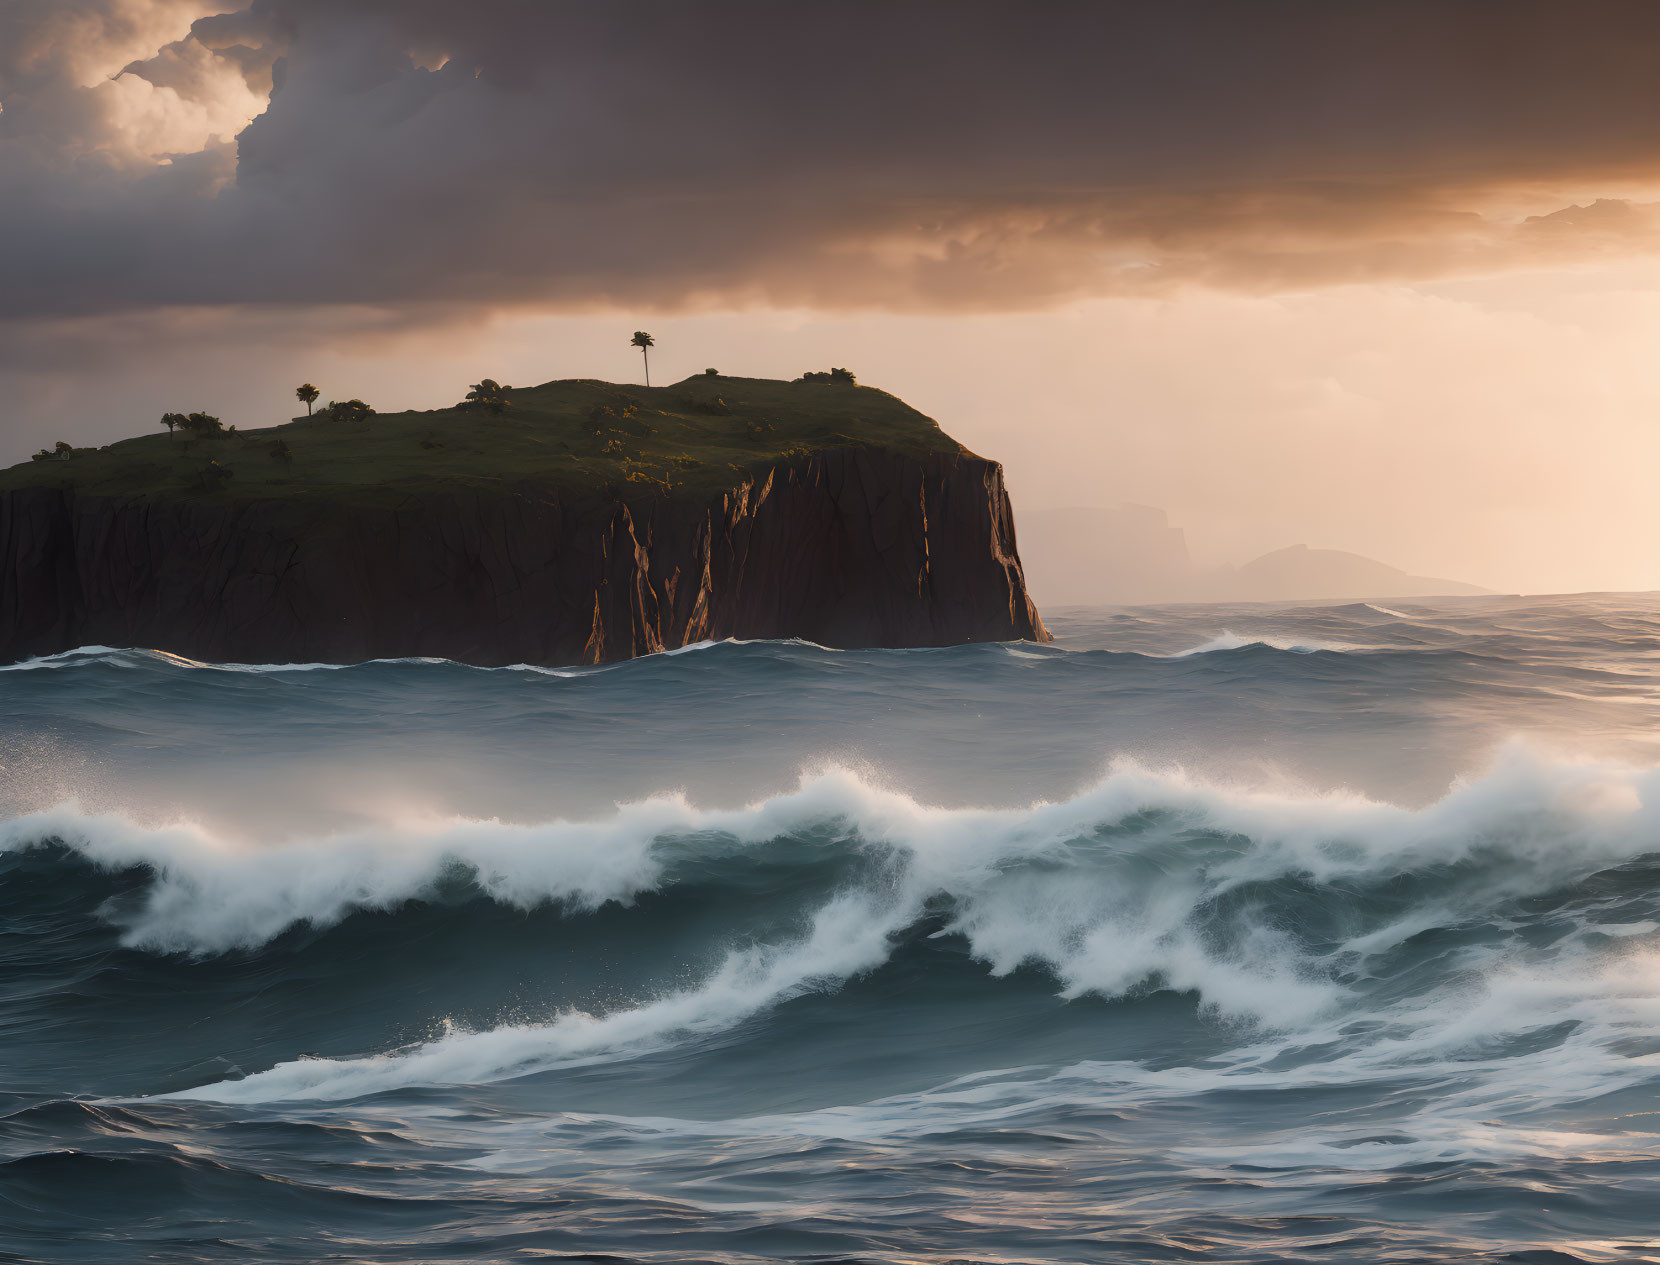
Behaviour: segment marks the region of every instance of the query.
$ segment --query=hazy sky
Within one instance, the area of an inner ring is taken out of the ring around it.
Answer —
[[[1141,501],[1166,508],[1204,561],[1235,560],[1297,541],[1367,553],[1412,571],[1527,591],[1660,586],[1660,4],[1516,2],[924,3],[565,3],[543,0],[3,0],[0,30],[0,461],[60,438],[86,444],[152,428],[162,410],[206,408],[245,428],[285,419],[299,379],[388,408],[449,404],[482,374],[513,382],[637,375],[627,335],[650,327],[661,381],[702,370],[786,377],[835,363],[905,397],[1007,468],[1017,507]]]

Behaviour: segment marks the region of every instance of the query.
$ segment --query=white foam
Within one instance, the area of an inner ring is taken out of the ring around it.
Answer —
[[[1172,906],[1169,915],[1137,896],[1142,921],[1167,924],[1197,891],[1212,896],[1245,882],[1301,873],[1320,883],[1450,864],[1487,854],[1502,860],[1484,882],[1497,892],[1537,890],[1652,847],[1660,836],[1660,772],[1606,763],[1549,760],[1513,745],[1485,775],[1459,783],[1437,803],[1414,811],[1346,792],[1299,794],[1209,783],[1177,771],[1154,772],[1126,762],[1076,799],[1015,809],[933,808],[838,769],[802,781],[795,790],[737,809],[700,809],[676,793],[620,806],[606,819],[525,825],[488,820],[409,817],[350,832],[260,844],[221,838],[188,821],[148,827],[118,815],[85,813],[72,803],[0,823],[0,851],[58,839],[107,869],[148,864],[157,874],[147,911],[130,933],[136,946],[209,950],[258,944],[296,921],[332,922],[354,907],[383,909],[426,891],[448,865],[467,867],[490,896],[516,906],[572,896],[587,904],[626,897],[657,880],[660,845],[705,832],[748,846],[835,822],[866,845],[895,847],[930,890],[973,894],[974,885],[990,882],[1013,911],[1024,901],[1049,902],[1047,890],[1026,891],[1007,864],[1041,857],[1067,867],[1079,919],[1111,897],[1082,882],[1096,872],[1122,887],[1130,870],[1160,865],[1138,881]],[[1103,848],[1100,833],[1148,813],[1163,815],[1158,831]],[[987,955],[1002,970],[1021,960],[1018,930],[1003,947],[987,931]],[[1074,920],[1065,901],[1046,919],[1011,913],[1011,925]]]
[[[53,670],[82,665],[91,662],[113,662],[120,667],[119,656],[128,653],[117,648],[98,645],[91,645],[50,655],[32,657],[7,665],[0,665],[0,672],[20,671]]]
[[[230,846],[187,824],[153,830],[64,808],[5,824],[0,849],[58,836],[101,865],[151,864],[158,871],[147,901],[125,931],[130,945],[206,952],[259,943],[296,922],[330,923],[356,908],[387,908],[429,889],[448,865],[465,867],[493,898],[520,907],[553,900],[581,910],[649,888],[686,849],[748,847],[803,831],[831,829],[889,858],[875,877],[826,899],[803,936],[734,953],[706,980],[604,1015],[563,1014],[552,1022],[455,1033],[412,1050],[353,1060],[307,1060],[198,1095],[341,1097],[432,1081],[493,1079],[582,1059],[631,1056],[732,1025],[810,986],[831,987],[883,960],[890,940],[944,893],[953,911],[949,927],[997,975],[1031,963],[1051,971],[1065,996],[1119,996],[1150,981],[1192,992],[1212,1014],[1313,1040],[1338,1040],[1351,1013],[1351,991],[1334,981],[1334,963],[1356,964],[1432,926],[1476,917],[1519,895],[1545,891],[1655,849],[1660,836],[1660,771],[1547,760],[1517,746],[1491,771],[1416,811],[1348,794],[1300,795],[1227,787],[1124,765],[1075,800],[1008,810],[932,808],[839,771],[806,780],[794,791],[736,810],[701,810],[675,795],[622,806],[606,821],[536,825],[447,821],[271,846]],[[1505,976],[1496,950],[1468,968],[1501,981],[1485,999],[1445,994],[1408,1006],[1367,1046],[1377,1058],[1436,1059],[1497,1031],[1627,1010],[1643,1018],[1642,983],[1605,981],[1586,965],[1539,985],[1537,973]],[[1425,907],[1361,932],[1325,955],[1313,955],[1270,919],[1241,914],[1220,935],[1205,910],[1238,885],[1298,875],[1309,883],[1351,886],[1459,864],[1476,867],[1451,908]],[[1644,926],[1621,924],[1625,943],[1643,943]]]
[[[1342,642],[1305,639],[1288,639],[1262,634],[1237,634],[1225,629],[1221,634],[1195,647],[1163,657],[1172,658],[1183,658],[1222,651],[1236,650],[1254,646],[1262,646],[1292,653],[1307,654],[1322,652],[1348,653],[1379,648]]]
[[[415,665],[444,666],[482,672],[525,672],[556,677],[576,677],[613,669],[629,662],[677,656],[729,646],[772,644],[799,647],[825,653],[842,652],[798,637],[770,642],[729,638],[717,640],[707,639],[628,660],[620,660],[606,664],[557,667],[520,663],[491,668],[443,658],[417,656],[378,658],[346,663],[304,662],[262,663],[216,662],[202,661],[162,650],[91,645],[0,666],[0,672],[62,669],[97,664],[131,669],[146,662],[191,670],[263,675],[342,670],[373,665]]]
[[[1128,1109],[1146,1121],[1169,1102],[1188,1120],[1208,1095],[1296,1093],[1303,1107],[1289,1112],[1281,1128],[1263,1125],[1246,1141],[1176,1144],[1165,1153],[1191,1173],[1226,1180],[1233,1165],[1282,1170],[1276,1179],[1296,1183],[1353,1180],[1343,1175],[1427,1163],[1511,1161],[1530,1156],[1603,1158],[1651,1152],[1655,1129],[1630,1120],[1621,1134],[1568,1131],[1526,1121],[1525,1116],[1653,1079],[1660,1070],[1655,1056],[1623,1057],[1610,1046],[1631,1031],[1631,1016],[1616,1012],[1589,1037],[1512,1058],[1470,1058],[1470,1047],[1450,1045],[1438,1056],[1407,1045],[1358,1046],[1325,1061],[1288,1062],[1290,1043],[1248,1044],[1199,1065],[1152,1066],[1134,1062],[1085,1061],[1054,1070],[1018,1068],[979,1072],[927,1090],[805,1111],[710,1120],[592,1114],[513,1118],[489,1122],[423,1117],[414,1128],[435,1140],[488,1148],[472,1165],[490,1172],[534,1172],[546,1166],[550,1155],[567,1152],[580,1136],[606,1131],[619,1141],[669,1136],[713,1146],[759,1138],[779,1143],[826,1139],[893,1143],[966,1130],[1048,1128],[1056,1118],[1075,1120]],[[1404,1094],[1403,1109],[1383,1118],[1308,1120],[1306,1090],[1367,1085],[1384,1094],[1408,1082],[1435,1087],[1423,1096]],[[412,1115],[400,1104],[399,1123],[407,1125]],[[1496,1121],[1497,1112],[1514,1113],[1514,1120]]]
[[[202,661],[164,650],[89,645],[51,655],[31,658],[0,667],[0,672],[11,671],[52,670],[95,665],[132,669],[146,663],[158,664],[192,671],[225,672],[247,674],[269,674],[339,670],[367,664],[410,664],[463,666],[444,659],[421,657],[374,659],[361,664],[298,662],[264,664]]]
[[[816,986],[832,986],[884,962],[898,915],[855,895],[842,895],[821,908],[804,938],[779,947],[755,946],[731,952],[709,978],[699,985],[599,1017],[573,1010],[541,1025],[509,1024],[481,1032],[457,1032],[403,1051],[348,1060],[303,1059],[281,1064],[238,1081],[218,1083],[170,1096],[230,1102],[263,1102],[294,1099],[338,1100],[413,1085],[477,1082],[616,1056],[620,1050],[636,1057],[672,1041],[693,1038],[730,1027],[762,1009]]]
[[[488,821],[411,819],[374,828],[270,845],[223,839],[190,822],[145,827],[119,815],[83,813],[71,803],[0,824],[0,852],[57,839],[106,870],[148,865],[155,873],[141,908],[127,923],[122,940],[131,947],[167,952],[211,953],[263,944],[298,923],[329,926],[355,910],[390,909],[429,892],[448,870],[460,867],[492,899],[523,908],[557,900],[581,909],[627,899],[656,881],[660,870],[650,851],[654,839],[684,817],[673,799],[627,806],[610,825],[602,848],[589,828],[564,822],[530,826]]]

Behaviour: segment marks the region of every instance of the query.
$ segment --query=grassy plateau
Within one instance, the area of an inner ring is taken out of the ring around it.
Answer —
[[[702,375],[655,389],[578,378],[511,390],[508,407],[499,412],[479,407],[374,414],[357,422],[320,415],[273,427],[204,436],[162,430],[15,466],[0,472],[0,492],[38,486],[138,499],[212,498],[217,500],[325,498],[335,502],[390,501],[430,487],[539,488],[577,496],[708,498],[783,460],[831,448],[868,447],[918,456],[962,452],[935,422],[883,391],[863,386]]]

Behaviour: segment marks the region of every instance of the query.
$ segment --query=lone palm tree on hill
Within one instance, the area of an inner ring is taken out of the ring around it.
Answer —
[[[648,349],[654,345],[654,339],[649,333],[642,331],[636,331],[631,340],[631,345],[638,347],[641,351],[645,366],[646,385],[650,387],[649,370],[649,358]]]
[[[295,392],[297,398],[307,406],[308,416],[312,415],[312,406],[320,395],[318,388],[308,382],[298,387]]]

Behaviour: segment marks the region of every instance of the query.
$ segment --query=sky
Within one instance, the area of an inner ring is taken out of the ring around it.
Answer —
[[[971,448],[1003,461],[1017,509],[1140,502],[1167,509],[1201,564],[1236,562],[1294,542],[1364,553],[1408,570],[1516,592],[1660,587],[1660,5],[1459,0],[1059,3],[466,0],[6,0],[0,7],[0,462],[60,439],[87,445],[154,428],[161,412],[207,409],[246,429],[287,419],[298,381],[387,409],[448,405],[483,375],[519,385],[572,376],[639,380],[632,330],[651,329],[657,382],[703,371],[787,377],[835,363],[915,404]]]

